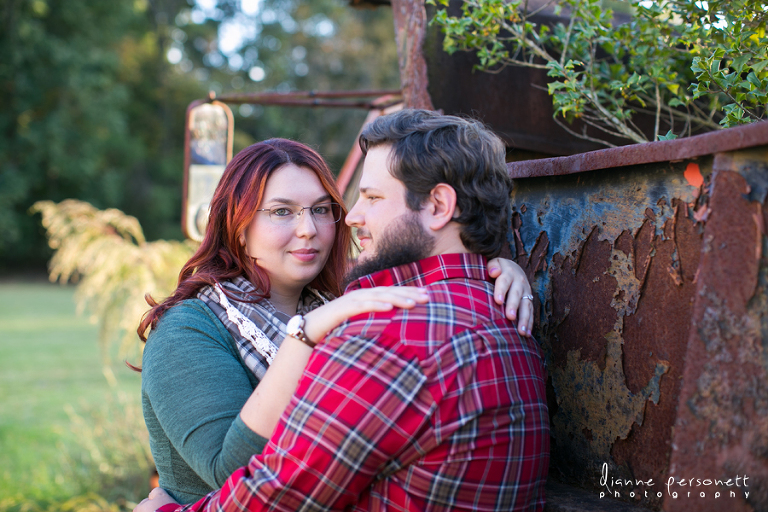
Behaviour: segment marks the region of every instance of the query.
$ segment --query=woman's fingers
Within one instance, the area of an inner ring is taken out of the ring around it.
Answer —
[[[429,297],[425,289],[413,287],[378,287],[370,289],[366,299],[375,302],[385,302],[400,307],[412,307],[417,303],[426,303]]]
[[[512,292],[515,286],[522,286],[521,281],[527,282],[527,278],[521,267],[510,260],[499,258],[494,258],[488,262],[488,267],[489,276],[495,279],[494,288],[494,299],[497,304],[501,305],[505,303],[505,297],[508,302],[511,297],[514,301],[520,298],[515,298]],[[517,303],[515,303],[514,311],[517,311]]]
[[[524,291],[523,282],[518,279],[510,284],[505,297],[503,297],[506,316],[511,320],[517,320],[519,317],[518,313],[521,305],[521,299]],[[497,281],[501,279],[501,276]]]
[[[522,335],[527,337],[531,336],[533,323],[533,313],[534,309],[533,304],[533,294],[527,279],[519,282],[519,287],[520,291],[519,295],[516,294],[519,299],[519,304],[517,308],[518,322],[518,330]]]
[[[377,287],[375,288],[355,290],[305,315],[305,325],[304,329],[309,339],[317,341],[323,337],[331,330],[349,318],[363,313],[387,311],[395,307],[410,309],[418,303],[424,303],[428,301],[428,295],[425,289],[414,287]]]
[[[149,499],[154,499],[163,496],[169,496],[165,490],[163,488],[159,487],[154,487],[150,492],[148,496]]]
[[[527,337],[531,336],[531,334],[533,323],[533,300],[525,299],[521,301],[519,309],[518,330],[523,336]]]
[[[387,303],[399,307],[412,307],[417,303],[424,303],[428,301],[428,295],[425,289],[414,287],[393,287],[378,287],[367,289],[358,290],[349,294],[344,297],[356,307],[361,308],[381,303]]]
[[[495,278],[494,291],[494,299],[497,304],[504,305],[505,315],[511,320],[516,320],[519,333],[526,337],[531,335],[533,320],[533,312],[532,293],[527,277],[521,267],[512,261],[501,258],[494,258],[488,262],[489,277]]]
[[[429,297],[426,291],[413,287],[380,287],[360,291],[366,292],[355,295],[350,294],[348,300],[349,316],[366,312],[388,311],[395,307],[407,309],[413,308],[418,303],[426,303]]]
[[[148,498],[143,500],[134,508],[134,512],[153,512],[162,506],[171,503],[177,503],[164,489],[157,487],[150,492]]]

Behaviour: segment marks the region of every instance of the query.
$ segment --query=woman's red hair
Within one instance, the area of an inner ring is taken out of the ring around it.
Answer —
[[[332,174],[326,163],[318,153],[304,144],[284,139],[271,139],[250,146],[239,152],[228,164],[213,195],[210,206],[209,220],[201,246],[180,271],[177,287],[173,294],[159,304],[147,295],[146,300],[152,307],[143,317],[137,331],[141,339],[145,342],[148,329],[155,327],[160,317],[171,307],[186,299],[194,298],[202,287],[240,276],[247,278],[259,292],[253,300],[269,297],[270,283],[266,272],[255,264],[239,241],[251,223],[261,202],[268,179],[276,170],[289,163],[312,170],[319,178],[324,188],[341,207],[342,215],[336,229],[335,239],[326,264],[320,273],[309,285],[338,297],[342,293],[341,285],[347,266],[351,241],[350,231],[345,222],[347,211]]]

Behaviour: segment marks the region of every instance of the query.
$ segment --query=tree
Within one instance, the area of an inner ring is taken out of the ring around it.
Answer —
[[[441,27],[445,35],[444,48],[447,52],[470,51],[477,53],[480,69],[493,72],[512,65],[547,69],[552,81],[547,85],[555,108],[555,119],[574,135],[611,146],[605,139],[571,131],[561,120],[579,119],[606,135],[635,142],[669,138],[765,119],[768,100],[768,40],[765,33],[768,3],[763,0],[664,0],[657,2],[630,0],[631,22],[619,24],[602,0],[552,0],[535,10],[522,0],[470,0],[463,3],[460,16],[450,16],[445,8],[438,10],[432,22]],[[637,113],[650,114],[655,121],[651,138],[633,122]],[[564,20],[552,25],[534,23],[534,16],[549,8]],[[448,0],[437,0],[440,5],[448,6]]]
[[[0,100],[4,106],[0,113],[0,270],[32,265],[40,268],[50,256],[38,219],[28,213],[34,201],[78,198],[101,208],[118,208],[140,220],[148,240],[182,238],[180,226],[184,112],[191,101],[206,97],[210,89],[217,93],[327,89],[397,88],[399,81],[391,13],[387,8],[354,10],[343,0],[294,1],[194,0],[6,0],[1,8],[0,51]],[[362,111],[250,106],[236,109],[236,149],[265,138],[280,136],[301,140],[316,146],[335,168],[339,168],[365,116]],[[228,43],[237,30],[244,34],[237,44]]]
[[[316,0],[311,2],[292,0],[263,0],[258,10],[245,10],[243,1],[219,0],[209,8],[191,7],[180,12],[177,21],[179,30],[174,32],[179,69],[208,76],[209,87],[218,94],[273,91],[284,92],[310,90],[396,89],[400,86],[391,8],[352,9],[345,0]],[[313,145],[328,159],[332,169],[339,169],[365,117],[365,112],[358,109],[341,109],[256,106],[247,105],[235,110],[237,135],[235,151],[249,143],[271,137],[288,137]],[[230,37],[239,32],[241,37]]]
[[[134,14],[122,5],[76,0],[58,3],[9,1],[5,3],[0,49],[4,57],[0,63],[0,79],[3,109],[0,113],[0,198],[0,251],[5,257],[11,250],[20,259],[29,257],[32,243],[24,235],[37,232],[25,210],[31,205],[25,198],[45,195],[59,198],[75,194],[91,200],[99,195],[116,197],[119,186],[114,170],[114,161],[133,157],[134,142],[126,138],[125,121],[119,110],[126,100],[126,91],[116,80],[118,61],[116,53],[108,48],[117,44],[114,34],[123,32],[123,24]],[[99,48],[92,44],[96,39],[104,43]]]
[[[163,177],[181,165],[181,132],[185,104],[206,91],[195,82],[172,81],[162,45],[162,32],[153,20],[162,19],[158,5],[144,2],[101,2],[94,0],[8,0],[2,12],[3,28],[0,34],[0,100],[4,106],[0,114],[0,266],[40,265],[49,257],[37,219],[28,214],[35,199],[61,200],[75,196],[101,207],[114,206],[133,212],[140,210],[153,235],[170,233],[164,226],[178,212],[180,200],[179,178],[163,190]],[[174,222],[175,236],[181,234]]]

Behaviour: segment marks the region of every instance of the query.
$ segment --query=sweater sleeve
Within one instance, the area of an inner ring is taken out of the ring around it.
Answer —
[[[220,487],[234,470],[247,464],[251,456],[262,451],[267,440],[249,429],[239,418],[239,412],[254,389],[255,379],[242,364],[233,347],[231,336],[211,311],[202,302],[191,300],[169,309],[152,332],[146,344],[143,359],[142,386],[163,431],[177,452],[197,475],[213,488]]]

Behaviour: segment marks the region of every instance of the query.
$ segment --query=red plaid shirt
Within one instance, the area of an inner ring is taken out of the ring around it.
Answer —
[[[468,510],[479,511],[542,510],[549,455],[549,429],[542,356],[536,340],[518,337],[515,325],[504,317],[502,308],[494,303],[484,257],[470,254],[440,255],[366,276],[350,285],[347,291],[361,287],[408,285],[427,287],[430,301],[413,309],[358,315],[336,329],[315,349],[293,398],[262,455],[251,458],[249,465],[233,473],[222,488],[183,510],[219,511],[410,510]],[[160,510],[181,510],[181,506],[167,506]]]

